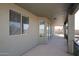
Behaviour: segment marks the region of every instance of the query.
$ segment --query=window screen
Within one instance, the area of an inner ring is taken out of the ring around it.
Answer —
[[[29,25],[29,17],[22,16],[22,31],[23,35],[28,29]]]
[[[10,22],[9,25],[9,34],[12,35],[17,35],[21,33],[21,25],[20,27],[21,21],[21,14],[18,13],[12,10],[10,10],[9,13],[9,19],[10,17],[9,22]]]

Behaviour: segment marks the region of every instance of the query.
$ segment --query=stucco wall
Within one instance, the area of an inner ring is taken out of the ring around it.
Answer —
[[[39,27],[39,22],[38,17],[27,11],[14,4],[0,4],[0,55],[21,55],[22,54],[29,49],[35,46],[38,42],[38,37],[39,29],[38,31]],[[20,15],[23,15],[27,17],[28,15],[29,17],[29,28],[25,34],[15,35],[9,35],[9,11],[10,9],[18,12],[22,14]]]
[[[18,6],[15,4],[0,4],[0,55],[21,55],[36,45],[40,43],[39,39],[40,41],[39,34],[39,23],[40,17],[36,16],[28,11],[24,9],[19,6]],[[28,17],[29,17],[29,28],[26,32],[25,34],[15,35],[9,35],[9,11],[10,9],[15,11],[21,13],[21,15]],[[50,19],[44,18],[41,19],[45,19],[45,23],[47,23],[44,25],[48,26],[46,24],[50,22],[48,20]],[[49,39],[45,39],[46,41]],[[45,32],[46,34],[46,31]]]

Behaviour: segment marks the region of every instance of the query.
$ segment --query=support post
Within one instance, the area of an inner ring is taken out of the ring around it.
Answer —
[[[72,54],[73,52],[73,46],[74,34],[74,15],[70,15],[69,13],[68,18],[68,52]]]

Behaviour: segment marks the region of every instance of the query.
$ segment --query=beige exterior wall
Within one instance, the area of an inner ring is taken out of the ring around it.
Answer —
[[[35,15],[20,7],[14,4],[0,4],[0,55],[21,55],[33,47],[38,44],[40,39],[39,38],[39,20],[40,20],[38,16],[35,16]],[[20,15],[23,15],[27,17],[28,15],[29,17],[29,28],[25,34],[15,35],[9,35],[9,11],[10,9],[18,12],[22,14]],[[49,22],[47,21],[48,19],[45,18],[46,22],[47,23]]]
[[[35,46],[38,42],[38,32],[39,34],[38,29],[38,24],[39,26],[38,21],[38,17],[37,17],[31,13],[21,8],[14,4],[0,4],[0,22],[1,20],[0,25],[0,55],[20,55],[29,49]],[[15,35],[9,35],[9,11],[10,9],[18,12],[27,17],[28,15],[29,17],[29,28],[25,34]]]

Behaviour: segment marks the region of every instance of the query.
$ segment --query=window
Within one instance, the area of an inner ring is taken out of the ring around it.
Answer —
[[[22,16],[22,34],[23,34],[28,30],[29,24],[29,17]]]
[[[39,31],[40,33],[40,37],[44,36],[45,25],[45,21],[44,20],[40,20]]]
[[[10,10],[9,13],[10,16],[8,17],[10,18],[9,21],[10,21],[9,26],[9,34],[12,35],[17,35],[21,33],[21,14],[18,13],[12,10]]]
[[[50,24],[48,24],[46,29],[47,31],[47,36],[50,36],[51,31],[50,28]]]

